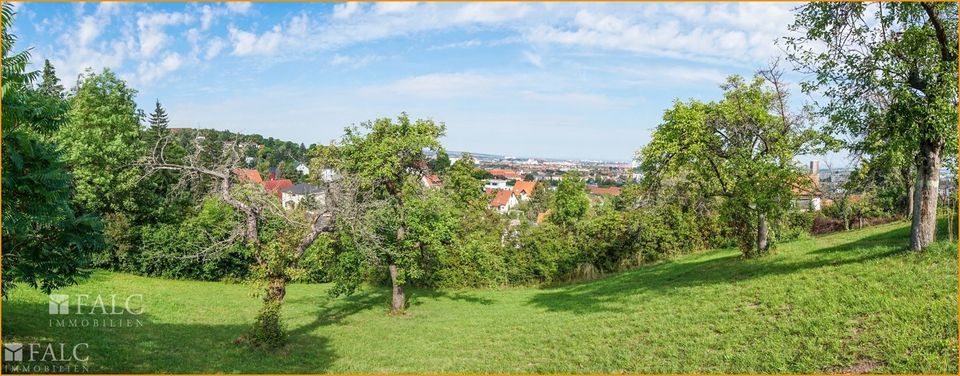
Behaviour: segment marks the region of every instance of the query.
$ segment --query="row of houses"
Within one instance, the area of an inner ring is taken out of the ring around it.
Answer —
[[[242,181],[256,184],[261,186],[268,192],[275,195],[280,201],[284,208],[291,209],[297,208],[306,200],[313,200],[316,202],[322,202],[324,198],[324,193],[319,187],[306,183],[299,183],[295,184],[289,179],[276,179],[276,171],[272,171],[268,180],[264,180],[258,170],[252,169],[244,169],[236,168],[232,172]]]

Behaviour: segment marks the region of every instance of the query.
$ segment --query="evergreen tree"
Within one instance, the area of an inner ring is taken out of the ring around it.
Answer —
[[[160,103],[157,99],[155,109],[149,116],[150,129],[154,134],[158,136],[162,136],[166,134],[169,123],[166,111]]]
[[[56,75],[55,69],[49,60],[44,60],[44,67],[42,73],[42,80],[38,87],[38,91],[43,94],[63,98],[64,94],[64,89],[60,82],[59,78]]]

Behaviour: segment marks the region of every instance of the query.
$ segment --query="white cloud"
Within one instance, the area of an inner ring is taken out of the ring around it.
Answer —
[[[524,51],[523,54],[525,60],[531,64],[535,66],[540,67],[542,68],[543,66],[542,56],[528,51]]]
[[[310,21],[308,16],[305,13],[298,16],[295,16],[290,20],[288,29],[291,35],[298,36],[302,36],[307,34],[309,30],[310,26]]]
[[[375,55],[367,55],[360,57],[355,57],[339,54],[335,54],[333,58],[331,59],[330,64],[334,66],[346,66],[354,69],[364,67],[372,63],[383,59],[383,57]]]
[[[226,46],[222,39],[218,38],[212,38],[207,45],[207,49],[204,55],[204,59],[210,60],[217,56],[222,50]]]
[[[350,17],[354,14],[360,11],[360,3],[356,2],[345,2],[347,3],[336,4],[333,8],[333,18],[338,19],[345,19]]]
[[[178,53],[173,52],[166,55],[160,62],[154,63],[146,61],[140,63],[138,70],[138,78],[141,83],[150,83],[182,67],[184,61]]]
[[[390,14],[404,13],[409,11],[416,7],[418,3],[416,2],[411,2],[391,1],[389,2],[379,2],[375,3],[373,10],[375,14],[381,15]]]
[[[455,21],[466,23],[494,23],[507,21],[523,17],[529,13],[531,9],[529,5],[521,3],[511,3],[503,2],[501,3],[468,3],[462,6],[457,12],[454,18]]]
[[[139,32],[139,52],[142,57],[149,58],[153,56],[167,45],[170,39],[164,29],[169,26],[193,22],[193,17],[183,13],[140,13],[137,20],[137,24]]]
[[[252,7],[252,2],[236,2],[232,1],[226,3],[226,7],[229,11],[233,13],[244,14],[248,13]]]
[[[234,46],[233,54],[238,56],[257,55],[269,55],[278,51],[278,48],[283,38],[282,28],[279,25],[259,36],[254,33],[240,30],[233,27],[229,28],[229,37]]]

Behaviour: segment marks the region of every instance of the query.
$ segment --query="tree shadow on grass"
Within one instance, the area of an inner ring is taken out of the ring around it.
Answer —
[[[312,336],[289,336],[289,341],[283,348],[273,351],[252,350],[247,346],[235,343],[235,339],[250,329],[248,324],[217,325],[213,324],[184,324],[163,322],[147,313],[136,315],[127,313],[119,315],[49,315],[47,303],[6,301],[4,305],[3,326],[3,342],[38,343],[65,343],[69,352],[73,345],[84,343],[89,345],[81,352],[90,360],[70,363],[79,367],[68,372],[114,373],[324,373],[337,358],[327,338]],[[65,320],[67,325],[52,324],[50,320]],[[113,320],[113,326],[103,324],[105,320]],[[86,319],[86,325],[80,325],[81,319]],[[27,362],[7,362],[3,364],[22,363]],[[100,322],[94,327],[93,320]]]
[[[585,314],[609,311],[626,312],[628,305],[624,302],[641,294],[658,295],[674,293],[683,288],[720,284],[733,284],[761,277],[784,275],[812,269],[861,263],[906,253],[906,241],[901,227],[835,246],[804,253],[785,255],[776,254],[755,259],[744,259],[732,251],[715,251],[690,259],[675,261],[669,261],[628,272],[619,273],[603,279],[580,284],[548,288],[531,298],[529,303],[547,310]]]
[[[430,289],[412,289],[408,301],[408,307],[417,306],[422,304],[427,299],[436,300],[445,299],[455,301],[475,304],[488,305],[495,304],[492,299],[482,297],[462,291],[449,291]]]

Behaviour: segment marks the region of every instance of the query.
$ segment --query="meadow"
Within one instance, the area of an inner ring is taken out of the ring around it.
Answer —
[[[906,251],[909,223],[901,222],[781,244],[771,256],[742,260],[739,250],[727,249],[700,252],[587,282],[551,287],[443,291],[412,288],[407,316],[389,316],[389,290],[371,286],[347,298],[332,298],[327,284],[294,284],[289,287],[283,311],[290,342],[277,352],[254,352],[233,342],[249,328],[260,304],[249,285],[170,280],[99,271],[78,285],[56,291],[63,294],[143,295],[143,314],[118,314],[110,319],[134,320],[131,327],[58,327],[52,319],[102,318],[90,315],[49,315],[47,295],[29,288],[16,288],[2,305],[3,342],[44,342],[89,343],[89,360],[82,364],[88,372],[133,373],[752,373],[957,373],[957,245],[942,240],[921,254]]]

